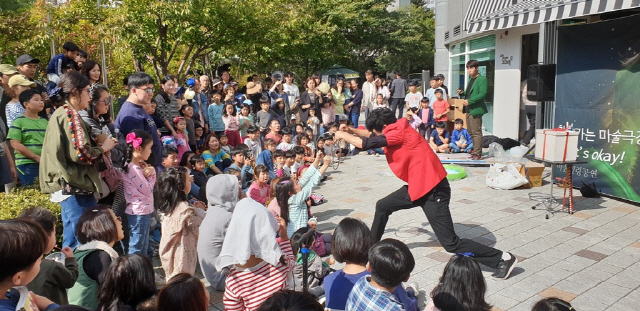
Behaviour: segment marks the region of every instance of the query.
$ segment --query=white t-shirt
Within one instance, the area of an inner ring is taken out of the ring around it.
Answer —
[[[405,102],[407,102],[410,108],[417,108],[420,106],[420,102],[423,97],[423,95],[419,92],[415,92],[417,93],[408,93],[405,97]]]

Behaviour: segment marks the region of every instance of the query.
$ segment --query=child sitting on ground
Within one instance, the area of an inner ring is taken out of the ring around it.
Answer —
[[[322,175],[328,169],[331,160],[329,156],[325,156],[319,151],[313,164],[306,171],[299,181],[291,178],[283,177],[276,185],[276,201],[277,205],[270,205],[269,210],[276,216],[281,216],[285,221],[287,225],[287,232],[292,234],[297,230],[308,225],[309,215],[306,203],[312,193],[313,188],[317,186]],[[324,156],[324,166],[319,168],[320,163]]]
[[[253,162],[251,158],[247,158],[246,155],[247,151],[241,148],[235,148],[231,151],[231,155],[233,162],[229,168],[238,170],[240,173],[241,185],[243,193],[245,193],[249,187],[249,183],[253,178]]]
[[[277,176],[280,177],[292,177],[292,168],[295,162],[295,160],[296,156],[294,151],[293,150],[289,150],[284,153],[284,164],[281,169],[280,168],[277,172]]]
[[[50,242],[50,238],[42,227],[33,220],[22,218],[10,220],[0,220],[0,261],[3,265],[0,269],[0,292],[3,293],[5,299],[0,299],[0,310],[4,310],[47,311],[59,306],[46,298],[29,292],[26,287],[39,273],[42,259]]]
[[[291,130],[286,127],[281,130],[282,138],[282,142],[275,148],[278,150],[287,151],[292,150],[295,145],[295,144],[292,143],[292,139]]]
[[[453,153],[458,153],[462,152],[469,153],[473,148],[473,144],[470,136],[467,129],[463,128],[464,121],[458,118],[454,122],[454,129],[452,133],[451,138],[450,148]]]
[[[264,140],[265,149],[259,155],[256,160],[256,166],[261,164],[267,166],[269,176],[269,180],[270,180],[276,177],[276,170],[274,166],[273,158],[273,154],[276,150],[276,145],[273,139],[268,138]]]
[[[310,140],[310,142],[308,146],[315,152],[315,146],[313,142],[313,141],[318,137],[314,136],[312,128],[306,127],[304,131],[305,131],[305,135],[306,133]]]
[[[303,148],[304,152],[304,158],[303,156],[304,161],[309,162],[313,161],[314,158],[313,153],[314,153],[312,148],[313,144],[310,140],[309,136],[305,133],[304,133],[298,136],[298,138],[297,145],[302,148]]]
[[[473,254],[469,253],[453,255],[445,267],[442,275],[437,286],[430,293],[430,299],[425,311],[454,310],[462,309],[467,310],[488,311],[492,309],[492,306],[486,302],[485,297],[487,286],[479,264],[472,258]],[[471,291],[466,290],[473,288]]]
[[[194,274],[197,262],[197,251],[198,229],[206,213],[203,209],[190,205],[186,195],[190,192],[193,178],[184,167],[169,168],[160,174],[157,181],[157,185],[154,190],[154,201],[159,212],[163,214],[162,221],[162,235],[159,248],[159,255],[167,280],[180,273]]]
[[[10,142],[11,147],[15,150],[15,163],[20,181],[23,186],[27,186],[32,185],[39,174],[39,165],[41,152],[48,121],[38,115],[44,108],[44,103],[40,95],[34,90],[25,90],[19,96],[19,100],[25,109],[24,113],[16,118],[11,124],[7,137]]]
[[[278,172],[281,171],[284,166],[285,162],[284,152],[281,150],[277,150],[273,152],[274,172],[270,172],[270,174],[273,173],[276,177],[278,176]]]
[[[192,166],[191,173],[194,179],[194,183],[200,188],[204,188],[209,177],[205,172],[206,164],[203,158],[199,155],[195,155],[189,159],[189,164]]]
[[[98,205],[84,211],[78,222],[76,234],[80,246],[75,249],[74,254],[77,259],[79,270],[79,275],[77,281],[73,287],[68,291],[69,303],[87,308],[95,311],[98,307],[98,296],[101,276],[107,269],[113,260],[118,257],[118,253],[113,249],[113,245],[124,238],[121,218],[116,216],[109,206],[103,205]]]
[[[219,138],[220,146],[221,149],[228,154],[229,154],[231,150],[231,146],[229,145],[229,141],[228,137],[226,133],[222,133],[224,134],[220,134]]]
[[[271,295],[281,290],[289,287],[287,279],[295,263],[295,259],[287,233],[285,221],[280,218],[276,219],[262,206],[253,200],[246,198],[238,202],[229,223],[220,254],[215,265],[216,270],[221,271],[226,268],[230,268],[226,280],[223,300],[226,310],[255,310]],[[280,236],[280,242],[276,242],[276,231]]]
[[[36,277],[26,287],[35,294],[43,296],[58,304],[64,305],[68,304],[67,289],[72,288],[78,277],[78,265],[71,248],[66,247],[60,251],[64,254],[64,265],[53,260],[43,259],[40,264],[40,270]],[[39,207],[32,207],[22,211],[18,218],[23,218],[30,219],[40,224],[48,235],[48,245],[44,253],[47,254],[51,252],[56,244],[56,218],[49,210]]]
[[[308,235],[303,241],[302,239],[304,236],[311,228],[304,227],[297,230],[291,237],[291,243],[294,255],[296,255],[296,264],[293,270],[293,284],[292,289],[298,291],[303,291],[303,260],[302,247],[308,247],[308,259],[307,266],[308,270],[307,279],[307,291],[317,297],[318,297],[325,293],[321,284],[324,277],[330,273],[329,262],[323,262],[321,257],[315,253],[312,247],[315,241],[315,234]]]
[[[446,128],[446,124],[443,122],[437,122],[436,125],[436,130],[431,133],[429,144],[434,152],[439,153],[449,153],[449,140],[450,136]]]
[[[254,179],[253,183],[249,187],[247,192],[249,197],[259,203],[265,205],[269,197],[269,172],[267,166],[260,164],[255,167],[254,172]]]
[[[347,299],[346,310],[369,310],[370,305],[385,306],[384,310],[395,311],[400,311],[405,310],[402,303],[396,296],[392,294],[397,287],[401,287],[402,282],[407,282],[415,266],[415,261],[413,256],[409,249],[403,242],[393,239],[385,239],[373,245],[369,251],[367,269],[371,274],[364,277],[357,281]]]
[[[247,145],[254,159],[257,159],[259,155],[262,151],[262,146],[260,138],[260,133],[258,128],[254,126],[252,126],[247,129],[247,133],[248,137],[244,139],[244,144]]]
[[[349,295],[357,281],[370,274],[367,268],[368,257],[371,246],[371,230],[360,220],[353,218],[345,217],[338,225],[333,234],[333,240],[331,252],[337,262],[345,263],[344,268],[328,275],[324,279],[324,285],[326,301],[325,302],[326,308],[332,310],[345,310]],[[417,293],[414,286],[407,292],[402,286],[398,286],[393,293],[396,299],[402,303],[404,310],[411,311],[418,311],[418,304]]]
[[[179,161],[178,154],[178,150],[174,147],[170,145],[165,145],[162,149],[162,168],[160,168],[159,172],[163,171],[169,168],[176,167],[178,166]]]

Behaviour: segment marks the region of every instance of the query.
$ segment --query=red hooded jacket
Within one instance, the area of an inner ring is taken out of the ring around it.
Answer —
[[[414,129],[409,124],[406,118],[402,118],[395,123],[389,125],[382,131],[386,138],[387,144],[385,154],[390,167],[394,174],[402,180],[408,183],[408,192],[412,201],[419,199],[431,190],[447,176],[447,173],[439,159],[430,147],[425,139]]]

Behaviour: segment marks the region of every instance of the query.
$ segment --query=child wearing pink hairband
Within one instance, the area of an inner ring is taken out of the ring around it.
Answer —
[[[153,191],[156,179],[155,169],[150,165],[146,163],[150,155],[153,142],[151,135],[142,130],[135,130],[126,135],[127,148],[125,154],[126,164],[123,168],[122,181],[124,189],[124,196],[127,203],[125,213],[127,215],[129,239],[128,254],[138,254],[147,255],[147,250],[149,246],[149,234],[151,223],[151,218],[154,208]]]

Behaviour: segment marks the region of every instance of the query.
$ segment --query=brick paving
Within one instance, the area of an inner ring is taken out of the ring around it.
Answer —
[[[451,212],[458,235],[515,254],[521,261],[508,280],[496,280],[491,277],[492,269],[482,268],[488,286],[487,299],[494,306],[494,310],[529,311],[533,303],[541,298],[555,296],[570,301],[577,310],[640,310],[640,207],[608,198],[584,199],[576,190],[576,214],[556,213],[546,220],[544,211],[530,209],[535,204],[527,198],[530,192],[548,192],[548,168],[545,175],[547,183],[537,188],[502,191],[490,189],[485,184],[486,168],[471,167],[466,169],[469,175],[466,179],[451,182],[452,191]],[[389,171],[384,157],[357,155],[346,160],[337,171],[328,172],[329,178],[316,191],[324,195],[328,202],[313,208],[314,215],[318,217],[318,229],[324,232],[332,232],[340,220],[347,216],[358,218],[370,225],[373,220],[376,201],[404,184]],[[409,281],[420,285],[420,304],[423,308],[428,301],[428,294],[437,282],[450,255],[439,245],[425,216],[419,207],[394,213],[390,218],[384,237],[399,239],[409,246],[416,260],[416,266]],[[212,310],[223,310],[220,293],[212,293]],[[556,196],[563,194],[558,187]],[[333,268],[341,268],[340,263]]]

